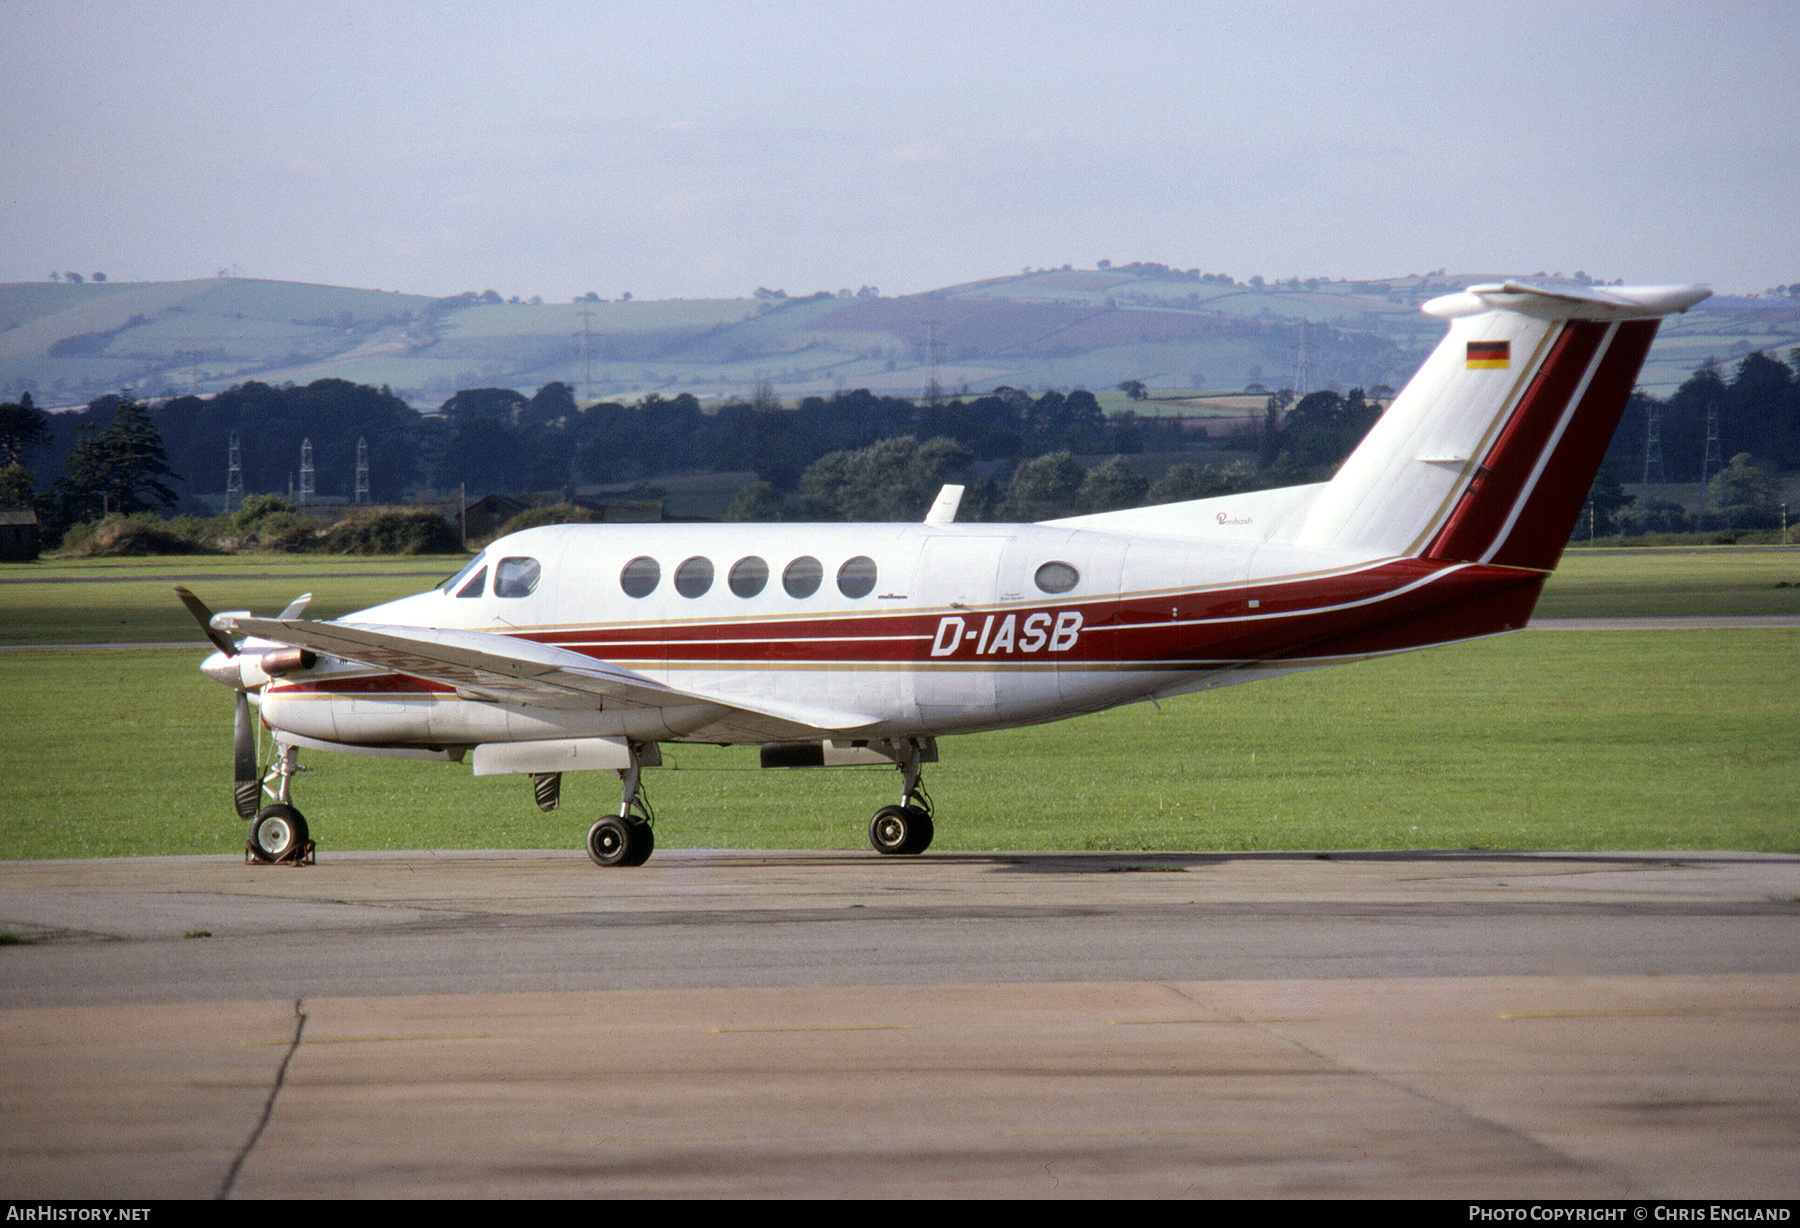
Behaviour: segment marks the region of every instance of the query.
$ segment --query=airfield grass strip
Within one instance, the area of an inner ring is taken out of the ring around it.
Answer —
[[[373,559],[322,556],[298,562],[286,556],[252,556],[83,561],[0,566],[0,646],[40,643],[195,642],[204,635],[171,590],[178,582],[192,588],[215,610],[246,608],[271,617],[304,591],[315,592],[307,617],[330,619],[427,589],[463,566],[467,557],[429,556]]]
[[[1800,628],[1618,632],[1527,632],[1000,733],[945,739],[925,779],[938,805],[936,849],[1188,850],[1470,848],[1800,850]],[[11,718],[0,724],[0,859],[241,852],[245,828],[230,809],[231,695],[199,675],[194,650],[0,652],[0,684]],[[337,849],[561,848],[576,856],[585,826],[619,801],[612,772],[569,774],[560,812],[539,814],[524,776],[474,778],[466,766],[305,753],[296,796],[324,856]],[[757,771],[755,748],[667,747],[667,768],[646,773],[664,847],[864,849],[867,816],[898,793],[898,776],[887,770]]]
[[[187,584],[216,610],[247,608],[271,616],[304,591],[316,593],[307,616],[328,619],[426,589],[459,569],[466,557],[235,556],[45,561],[28,564],[0,564],[0,646],[40,643],[195,642],[201,633],[170,591],[175,583]],[[1547,586],[1536,614],[1545,617],[1642,617],[1800,615],[1800,549],[1696,548],[1598,552],[1570,551]]]

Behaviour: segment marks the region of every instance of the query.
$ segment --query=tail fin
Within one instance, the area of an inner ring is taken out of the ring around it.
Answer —
[[[1441,561],[1489,563],[1547,570],[1555,567],[1663,315],[1685,310],[1711,294],[1702,287],[1545,289],[1510,282],[1477,286],[1427,302],[1425,311],[1451,320],[1450,332],[1312,504],[1295,544],[1379,556],[1419,556]]]

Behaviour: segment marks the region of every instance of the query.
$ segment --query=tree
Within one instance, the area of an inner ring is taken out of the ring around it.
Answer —
[[[1034,522],[1071,514],[1078,508],[1080,493],[1086,474],[1068,451],[1059,451],[1024,462],[1015,472],[1000,511],[1003,521],[1024,523]]]
[[[1245,461],[1233,461],[1224,471],[1183,462],[1171,465],[1148,490],[1145,502],[1150,505],[1215,497],[1250,488],[1254,475]]]
[[[0,470],[0,510],[29,509],[33,506],[35,483],[33,474],[21,466],[13,465]]]
[[[737,491],[726,515],[726,520],[734,522],[756,522],[760,523],[777,522],[783,519],[784,502],[780,493],[773,484],[761,479],[746,484]]]
[[[923,517],[943,485],[955,480],[967,467],[972,458],[967,450],[949,439],[931,439],[920,445],[911,435],[877,442],[865,449],[828,453],[807,469],[800,482],[800,489],[816,512],[835,519],[858,521],[915,521]]]
[[[1078,500],[1087,512],[1102,512],[1137,506],[1142,501],[1149,488],[1148,482],[1125,462],[1121,456],[1116,455],[1089,470],[1080,487]]]
[[[1780,482],[1774,474],[1755,464],[1751,454],[1739,453],[1708,484],[1709,501],[1723,513],[1729,526],[1736,528],[1753,528],[1770,527],[1778,523],[1780,502]]]
[[[165,480],[184,481],[169,465],[161,436],[152,420],[147,405],[125,397],[106,397],[89,408],[102,409],[107,401],[114,404],[113,422],[107,430],[76,445],[67,458],[64,477],[58,481],[58,493],[72,521],[91,511],[133,513],[173,508],[180,498]]]
[[[452,423],[458,425],[474,419],[492,419],[513,427],[518,424],[521,413],[531,403],[523,394],[513,389],[493,388],[480,388],[460,390],[442,404],[439,412]]]
[[[1288,454],[1300,469],[1316,477],[1328,477],[1361,440],[1380,415],[1380,409],[1365,402],[1361,389],[1353,389],[1347,397],[1328,391],[1315,392],[1301,398],[1281,423],[1279,452]]]
[[[1610,535],[1619,531],[1623,522],[1620,513],[1635,501],[1635,497],[1625,493],[1610,464],[1603,464],[1597,473],[1588,496],[1588,507],[1592,509],[1591,526],[1587,514],[1579,517],[1574,529],[1575,538],[1586,538],[1591,530],[1595,536]]]
[[[483,416],[462,421],[447,444],[434,476],[434,484],[442,489],[455,489],[460,484],[483,493],[527,490],[529,457],[518,434],[503,421]]]
[[[25,392],[17,403],[0,404],[0,449],[8,466],[23,466],[25,457],[31,451],[50,441],[46,415],[34,406],[30,393]]]

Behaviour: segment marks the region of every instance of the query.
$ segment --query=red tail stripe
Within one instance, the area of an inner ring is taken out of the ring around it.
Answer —
[[[1573,417],[1504,541],[1491,553],[1489,560],[1496,564],[1545,569],[1555,568],[1586,497],[1660,323],[1657,319],[1623,321]]]
[[[1523,491],[1607,332],[1607,325],[1591,321],[1574,321],[1567,323],[1442,530],[1425,551],[1426,558],[1459,562],[1479,560],[1487,553]]]

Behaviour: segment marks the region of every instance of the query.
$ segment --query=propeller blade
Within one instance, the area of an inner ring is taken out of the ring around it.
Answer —
[[[237,656],[238,648],[224,633],[211,626],[212,612],[205,603],[184,586],[177,585],[173,589],[184,605],[200,624],[208,639],[212,644],[228,657]]]
[[[301,595],[293,601],[277,616],[278,620],[285,620],[299,618],[312,599],[313,594],[309,592]]]
[[[257,813],[260,796],[260,778],[258,770],[257,735],[254,717],[251,713],[247,693],[241,690],[237,693],[234,717],[234,799],[237,812],[241,818],[250,819]]]

